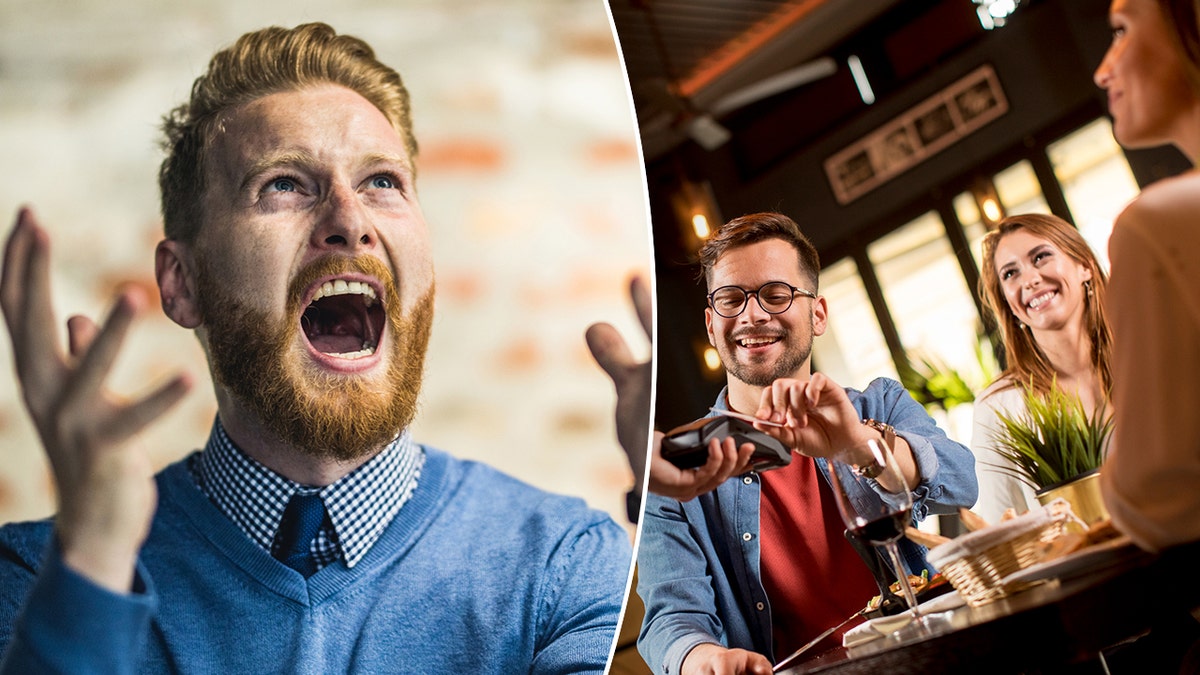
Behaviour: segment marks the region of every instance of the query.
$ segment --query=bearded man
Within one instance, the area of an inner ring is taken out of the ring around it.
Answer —
[[[740,217],[723,225],[701,248],[700,262],[709,293],[705,317],[709,342],[715,346],[727,371],[727,384],[714,407],[783,424],[782,428],[755,425],[794,451],[789,466],[766,472],[743,472],[697,498],[680,500],[653,493],[647,497],[638,556],[639,589],[647,607],[638,647],[653,671],[665,673],[772,673],[772,663],[863,608],[878,591],[875,578],[843,533],[845,528],[833,496],[826,457],[840,450],[881,439],[895,457],[912,495],[914,519],[972,506],[977,496],[973,457],[966,447],[949,439],[897,381],[878,378],[863,391],[841,388],[824,374],[811,372],[811,343],[827,329],[827,300],[818,294],[818,253],[793,220],[774,212]],[[902,544],[906,565],[916,574],[926,567],[924,549],[905,540]],[[736,448],[729,438],[710,441],[710,454],[723,450],[726,457],[747,457],[752,445]],[[661,461],[661,448],[655,448],[653,462]]]
[[[130,322],[145,300],[124,292],[102,326],[76,316],[68,322],[68,354],[59,353],[49,296],[48,239],[29,210],[22,210],[6,249],[0,292],[25,399],[53,468],[60,508],[54,521],[9,525],[0,530],[0,638],[5,643],[4,672],[583,672],[604,669],[632,556],[626,533],[608,518],[574,499],[549,495],[487,468],[417,444],[410,436],[431,322],[434,284],[429,239],[415,188],[417,152],[406,91],[397,72],[377,61],[368,45],[319,23],[251,32],[214,57],[190,96],[165,122],[167,156],[159,173],[166,237],[156,250],[156,273],[163,310],[177,324],[194,330],[208,357],[219,412],[205,448],[155,475],[131,438],[181,398],[192,384],[179,375],[139,401],[118,400],[102,386]]]

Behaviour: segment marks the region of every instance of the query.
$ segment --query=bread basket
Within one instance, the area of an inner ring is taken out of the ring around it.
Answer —
[[[1066,500],[1058,499],[1042,507],[1037,508],[1013,519],[966,534],[930,550],[927,555],[928,562],[937,568],[966,601],[969,605],[977,607],[1004,597],[1030,584],[1005,586],[1001,582],[1008,576],[1042,561],[1048,544],[1066,533],[1068,523],[1078,521]]]

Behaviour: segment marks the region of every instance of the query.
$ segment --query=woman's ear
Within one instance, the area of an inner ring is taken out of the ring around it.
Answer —
[[[191,251],[188,245],[176,240],[167,239],[160,242],[156,248],[155,263],[155,274],[160,293],[161,304],[166,315],[176,323],[185,328],[194,329],[202,324],[201,315],[196,299],[195,277],[193,272]]]

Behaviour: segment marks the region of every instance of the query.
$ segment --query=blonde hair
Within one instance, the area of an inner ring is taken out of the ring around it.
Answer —
[[[165,158],[158,173],[166,237],[191,242],[198,232],[202,221],[202,200],[206,187],[207,158],[224,112],[263,96],[322,83],[333,83],[355,91],[380,110],[400,135],[412,160],[417,157],[417,144],[413,134],[408,93],[398,73],[377,60],[371,47],[359,38],[337,34],[332,27],[322,23],[309,23],[290,29],[272,27],[245,34],[231,46],[213,55],[205,74],[194,80],[189,100],[166,116],[163,123]]]
[[[1007,378],[1015,384],[1029,387],[1044,395],[1054,386],[1055,374],[1053,367],[1034,339],[1031,331],[1024,329],[1007,304],[995,266],[995,253],[1000,240],[1014,231],[1023,230],[1049,241],[1074,261],[1091,270],[1090,290],[1085,294],[1084,320],[1087,335],[1091,342],[1091,356],[1092,366],[1106,394],[1112,389],[1112,375],[1110,366],[1112,338],[1104,308],[1107,278],[1090,247],[1074,226],[1057,216],[1038,214],[1023,214],[1005,218],[983,239],[983,265],[979,285],[983,304],[996,320],[1001,330],[1006,358],[1006,368],[997,380]]]

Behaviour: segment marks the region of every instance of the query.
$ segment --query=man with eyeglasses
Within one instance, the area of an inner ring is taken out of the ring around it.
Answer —
[[[708,336],[727,370],[727,384],[714,406],[785,424],[782,428],[755,425],[794,450],[789,466],[765,473],[749,472],[724,481],[714,490],[688,502],[652,494],[647,499],[639,555],[639,590],[647,609],[638,648],[656,673],[772,673],[771,664],[861,609],[878,590],[874,577],[847,538],[832,492],[825,457],[839,449],[880,438],[892,451],[912,492],[914,519],[973,505],[977,495],[973,456],[966,447],[949,439],[897,381],[877,378],[863,391],[842,388],[825,375],[811,372],[811,340],[827,330],[827,300],[817,293],[819,266],[817,251],[790,218],[775,212],[739,217],[720,228],[701,249],[700,261],[709,292],[705,317]],[[904,539],[901,544],[906,564],[916,574],[926,567],[923,549]],[[841,637],[844,629],[835,632],[825,648]]]

